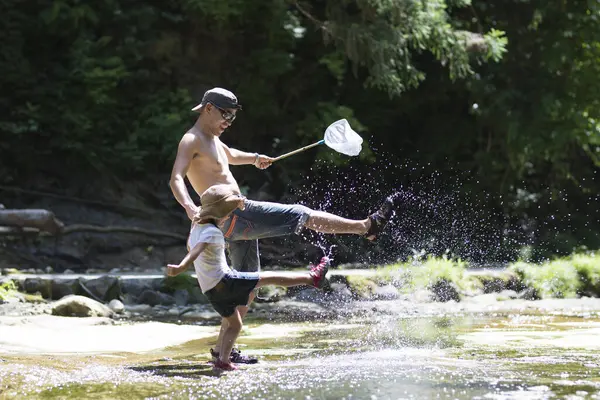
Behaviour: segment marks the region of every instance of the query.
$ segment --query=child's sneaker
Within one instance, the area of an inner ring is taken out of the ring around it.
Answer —
[[[236,365],[232,363],[228,363],[224,362],[219,359],[217,359],[214,363],[214,368],[217,369],[225,371],[234,371],[239,369],[240,368]]]
[[[313,286],[320,289],[323,288],[326,281],[325,277],[328,271],[330,263],[330,259],[327,257],[322,257],[319,264],[311,267],[309,275],[313,278]]]

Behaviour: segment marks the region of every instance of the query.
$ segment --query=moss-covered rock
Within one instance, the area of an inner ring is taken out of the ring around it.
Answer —
[[[500,271],[484,271],[470,274],[469,279],[473,280],[473,287],[480,288],[483,294],[494,293],[498,293],[507,290],[512,290],[516,292],[519,292],[525,289],[525,287],[516,273],[510,270],[504,270]]]
[[[348,275],[347,278],[348,287],[352,295],[356,299],[371,299],[376,291],[378,285],[370,278],[368,277],[357,275]]]

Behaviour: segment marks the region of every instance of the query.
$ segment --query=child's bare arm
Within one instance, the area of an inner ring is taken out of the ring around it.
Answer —
[[[203,242],[200,242],[193,247],[183,259],[179,264],[167,264],[167,276],[175,276],[187,270],[193,263],[197,258],[205,249],[208,244]]]

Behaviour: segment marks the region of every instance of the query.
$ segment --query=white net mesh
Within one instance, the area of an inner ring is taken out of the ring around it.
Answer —
[[[325,144],[331,148],[343,154],[350,156],[356,156],[361,152],[363,139],[352,129],[346,119],[342,119],[333,123],[326,129],[324,137]]]

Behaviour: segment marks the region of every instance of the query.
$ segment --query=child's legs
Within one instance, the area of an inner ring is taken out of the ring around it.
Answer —
[[[304,285],[313,285],[313,277],[306,273],[288,274],[283,274],[275,272],[259,272],[259,280],[256,286],[257,288],[263,286],[274,285],[286,287]]]
[[[219,357],[222,362],[229,363],[230,356],[234,343],[238,336],[241,330],[242,326],[242,320],[240,314],[236,308],[234,312],[231,316],[222,318],[222,328],[223,334],[221,339],[220,348],[220,352]]]
[[[234,279],[235,283],[228,289],[237,297],[234,301],[229,295],[228,301],[237,304],[246,304],[234,307],[242,320],[248,312],[249,306],[255,297],[255,293],[254,290],[259,280],[259,276],[258,272],[244,273],[233,272],[235,273],[226,279]],[[228,326],[228,322],[227,318],[223,317],[221,326],[214,351],[220,354],[221,356],[223,339],[225,332]]]
[[[221,344],[223,340],[223,336],[228,325],[227,318],[222,318],[221,326],[217,340],[214,350],[217,354],[221,352]],[[242,320],[246,315],[248,313],[249,307],[255,296],[254,290],[249,296],[248,302],[246,306],[239,306],[236,308],[239,314]]]

